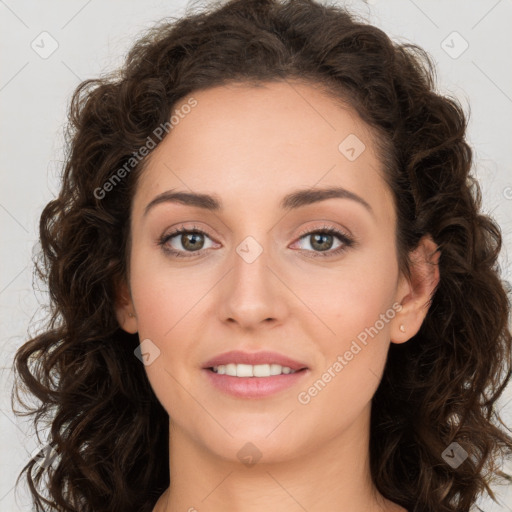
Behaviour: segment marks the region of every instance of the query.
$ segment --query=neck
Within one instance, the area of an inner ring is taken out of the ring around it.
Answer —
[[[178,511],[197,512],[204,510],[211,512],[259,512],[264,509],[282,512],[313,511],[327,510],[335,512],[398,512],[404,509],[383,498],[374,487],[370,477],[369,456],[369,437],[361,435],[362,423],[369,426],[369,406],[367,411],[348,429],[334,438],[323,441],[321,445],[307,446],[295,457],[270,463],[258,462],[249,466],[236,459],[222,457],[209,451],[204,445],[199,445],[178,427],[169,429],[170,475],[171,485],[161,497],[153,512],[174,512]],[[241,447],[246,443],[241,441]]]

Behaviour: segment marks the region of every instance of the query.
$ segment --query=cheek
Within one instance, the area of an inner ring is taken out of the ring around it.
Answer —
[[[166,262],[165,258],[157,255],[142,252],[138,255],[134,254],[132,260],[131,291],[138,318],[139,336],[153,338],[163,342],[168,338],[194,315],[201,300],[208,292],[212,285],[207,278],[207,272],[200,273],[192,267],[184,268],[173,267]]]
[[[338,293],[338,300],[327,301],[323,306],[321,318],[335,334],[317,337],[317,348],[323,355],[321,363],[309,382],[302,390],[302,394],[298,397],[299,403],[306,405],[305,410],[313,416],[319,415],[328,419],[335,425],[349,425],[370,402],[378,387],[385,365],[390,343],[390,321],[395,317],[395,311],[391,306],[390,288],[385,282],[375,283],[366,290],[362,289],[359,281],[354,278],[346,288]]]
[[[174,405],[186,402],[190,398],[183,389],[191,389],[193,380],[197,375],[192,370],[198,366],[198,342],[203,328],[204,306],[208,299],[208,295],[217,280],[211,270],[205,269],[201,272],[191,266],[187,268],[172,267],[165,258],[148,251],[141,251],[132,255],[130,281],[132,296],[137,315],[139,337],[141,342],[148,339],[158,348],[159,354],[152,364],[145,366],[149,380],[158,398],[167,410],[172,410]]]
[[[315,291],[308,294],[308,305],[324,325],[317,320],[302,324],[310,333],[310,338],[316,340],[318,349],[323,356],[317,372],[312,376],[310,392],[305,388],[304,402],[310,399],[317,404],[319,415],[323,409],[330,410],[333,402],[341,407],[334,414],[354,416],[370,401],[378,386],[385,364],[390,343],[390,323],[397,313],[392,306],[395,297],[398,269],[393,249],[381,241],[369,250],[361,251],[357,256],[347,257],[336,272],[310,274],[301,278],[303,295],[307,289]],[[317,335],[313,334],[313,322]],[[319,337],[319,328],[324,333]]]
[[[376,324],[382,339],[387,336],[389,329],[389,322],[394,316],[393,302],[395,298],[398,275],[398,267],[395,257],[394,248],[382,240],[374,240],[372,245],[350,253],[333,268],[316,267],[289,278],[294,280],[298,296],[307,297],[307,304],[310,309],[325,325],[329,329],[323,329],[325,333],[331,333],[330,340],[336,340],[336,346],[341,349],[345,344]],[[380,320],[385,315],[384,324]]]
[[[198,324],[195,307],[201,296],[201,291],[197,289],[194,276],[190,275],[185,279],[185,273],[172,272],[156,264],[142,264],[143,258],[133,257],[131,286],[132,296],[137,314],[139,342],[150,340],[152,349],[158,354],[151,363],[144,367],[151,386],[160,403],[168,412],[180,410],[190,397],[185,390],[192,389],[190,368],[193,362],[191,341],[195,339],[194,332]]]

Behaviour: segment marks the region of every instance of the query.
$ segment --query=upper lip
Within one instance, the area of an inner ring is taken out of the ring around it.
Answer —
[[[307,365],[283,355],[275,352],[267,351],[254,352],[252,353],[235,350],[218,355],[207,361],[203,366],[203,368],[210,368],[215,366],[224,365],[231,363],[238,364],[248,364],[252,365],[269,364],[277,364],[288,367],[295,371],[307,368]]]

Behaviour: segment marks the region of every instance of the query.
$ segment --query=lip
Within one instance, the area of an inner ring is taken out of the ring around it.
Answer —
[[[268,351],[263,351],[251,353],[237,350],[233,350],[219,355],[209,360],[203,364],[203,369],[211,368],[215,366],[224,365],[231,363],[238,364],[248,364],[252,365],[267,364],[278,364],[282,366],[286,366],[295,371],[309,368],[306,364],[292,359],[279,353]],[[264,377],[256,379],[270,379],[273,377]],[[244,378],[232,377],[242,381]],[[249,377],[249,379],[254,379],[254,377]],[[287,374],[291,375],[295,374]]]
[[[299,381],[306,375],[310,373],[310,370],[305,368],[294,373],[265,377],[236,377],[223,374],[218,374],[207,368],[202,370],[212,385],[219,390],[236,398],[257,399],[266,397],[283,390],[291,387]]]

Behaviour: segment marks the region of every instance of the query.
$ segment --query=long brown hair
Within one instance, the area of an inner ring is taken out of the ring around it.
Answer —
[[[500,229],[492,218],[481,213],[480,187],[470,173],[473,153],[465,140],[466,118],[458,102],[435,93],[434,69],[427,53],[414,45],[393,43],[381,30],[358,20],[343,8],[307,0],[235,0],[220,2],[184,18],[162,21],[135,44],[121,70],[110,76],[81,83],[74,94],[69,113],[69,147],[59,195],[45,206],[40,219],[41,254],[35,267],[47,284],[51,300],[51,316],[45,329],[24,344],[15,355],[16,384],[12,394],[34,418],[36,432],[44,419],[50,428],[47,442],[58,455],[53,465],[43,466],[31,458],[18,478],[25,474],[37,510],[133,512],[149,512],[168,485],[168,416],[153,393],[140,360],[133,355],[140,339],[121,330],[114,314],[115,284],[126,277],[130,204],[145,159],[130,168],[132,158],[159,126],[167,124],[175,102],[198,90],[236,81],[255,84],[275,80],[299,80],[324,87],[333,97],[348,102],[374,131],[397,213],[397,247],[401,271],[408,273],[408,254],[428,232],[440,248],[440,281],[421,329],[407,344],[391,346],[385,372],[372,404],[370,453],[372,481],[383,496],[413,512],[466,512],[475,501],[498,473],[498,461],[512,452],[512,441],[496,410],[496,403],[511,375],[512,336],[508,326],[510,304],[496,264],[502,243]],[[457,469],[446,463],[443,453],[454,441],[469,454]],[[28,392],[41,402],[29,407],[20,395]]]

